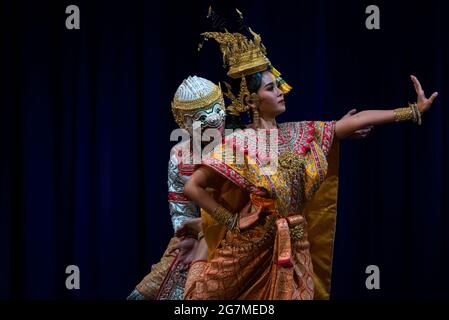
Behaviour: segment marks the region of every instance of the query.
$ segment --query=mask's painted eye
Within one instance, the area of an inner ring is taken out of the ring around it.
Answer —
[[[205,121],[206,120],[206,116],[204,115],[203,115],[198,119],[201,121]]]

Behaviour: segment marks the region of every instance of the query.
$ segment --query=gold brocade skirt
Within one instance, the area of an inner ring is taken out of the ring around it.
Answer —
[[[258,224],[239,234],[227,232],[224,239],[218,245],[209,261],[197,261],[192,264],[188,275],[185,290],[185,299],[201,299],[224,300],[242,299],[257,300],[304,300],[313,299],[314,295],[313,267],[309,250],[310,246],[305,230],[300,239],[290,238],[288,226],[282,230],[282,221],[273,214],[273,205],[271,199],[264,199],[261,205],[261,198],[251,197],[254,204],[264,206],[260,220]]]

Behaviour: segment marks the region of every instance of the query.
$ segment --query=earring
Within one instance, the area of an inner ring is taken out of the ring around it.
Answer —
[[[255,108],[252,108],[253,118],[252,116],[253,123],[255,128],[258,128],[260,124],[260,120],[259,113],[257,109],[257,107],[253,107]]]
[[[251,103],[252,118],[252,122],[255,128],[258,128],[260,124],[260,119],[259,114],[256,103],[257,103],[258,99],[258,97],[256,93],[253,93],[247,97],[246,104]]]

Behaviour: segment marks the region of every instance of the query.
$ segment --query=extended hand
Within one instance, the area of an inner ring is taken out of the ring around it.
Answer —
[[[183,238],[180,242],[175,245],[170,249],[169,253],[173,253],[174,251],[179,250],[178,257],[178,262],[180,266],[181,270],[187,270],[190,264],[193,260],[195,253],[195,248],[197,244],[197,240],[193,238]]]
[[[421,113],[423,113],[427,111],[431,106],[438,94],[439,93],[435,92],[429,97],[431,98],[426,98],[425,94],[417,78],[413,75],[410,75],[411,79],[414,85],[416,93],[417,93],[417,106]]]
[[[180,228],[175,232],[175,236],[180,237],[188,236],[192,236],[197,237],[198,233],[202,230],[202,225],[201,218],[194,218],[183,222]]]

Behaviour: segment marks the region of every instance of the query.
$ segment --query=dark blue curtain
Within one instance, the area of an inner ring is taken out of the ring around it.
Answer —
[[[172,234],[167,202],[167,163],[171,146],[170,133],[176,126],[171,115],[170,102],[177,87],[185,77],[195,74],[217,82],[224,78],[220,51],[213,42],[206,43],[202,51],[197,51],[201,32],[234,24],[233,8],[237,7],[245,14],[245,23],[261,34],[270,59],[294,89],[287,97],[287,111],[279,120],[287,121],[340,119],[349,109],[389,109],[403,106],[417,98],[408,75],[416,74],[428,96],[434,91],[441,93],[420,127],[411,123],[393,124],[375,128],[370,137],[361,141],[344,141],[341,145],[340,183],[332,292],[332,298],[440,298],[449,296],[448,146],[449,38],[445,17],[448,7],[444,1],[430,0],[420,4],[407,1],[281,1],[88,1],[3,1],[0,5],[1,20],[0,159],[0,299],[123,299],[158,260]],[[79,5],[81,15],[81,30],[67,30],[65,8],[71,4]],[[377,4],[380,10],[380,30],[367,30],[365,7]],[[380,269],[380,290],[366,290],[367,265],[377,265]],[[80,290],[66,290],[67,265],[77,265],[80,270]],[[205,18],[210,3],[217,14],[212,21]]]

